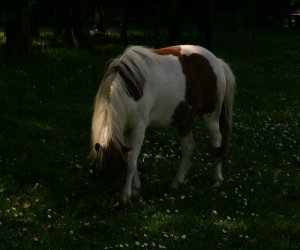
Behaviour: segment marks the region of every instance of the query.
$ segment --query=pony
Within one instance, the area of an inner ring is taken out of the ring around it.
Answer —
[[[198,116],[202,119],[209,136],[214,157],[213,186],[219,186],[223,180],[222,167],[227,155],[232,124],[233,108],[235,89],[235,77],[229,65],[224,61],[205,48],[195,45],[180,45],[156,49],[140,46],[128,46],[123,53],[111,61],[106,70],[95,98],[91,129],[92,155],[94,162],[94,173],[100,173],[105,189],[111,200],[126,203],[141,187],[137,163],[144,139],[146,129],[150,126],[163,127],[172,127],[177,129],[181,145],[182,156],[178,171],[171,185],[172,188],[176,188],[183,183],[186,175],[191,165],[192,156],[196,148],[192,132],[193,119]]]

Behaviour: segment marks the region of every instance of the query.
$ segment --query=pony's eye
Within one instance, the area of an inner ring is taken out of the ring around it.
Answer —
[[[95,145],[95,149],[98,153],[99,152],[102,150],[102,146],[98,143],[96,143]]]

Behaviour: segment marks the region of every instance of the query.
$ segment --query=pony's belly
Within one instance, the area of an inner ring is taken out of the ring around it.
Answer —
[[[181,102],[185,100],[185,85],[183,80],[176,80],[178,81],[172,80],[173,84],[165,84],[160,88],[159,93],[156,93],[156,97],[154,103],[152,97],[152,107],[149,114],[149,121],[150,125],[155,126],[168,127],[172,125],[173,121],[173,117],[176,109]],[[179,79],[181,78],[178,76]]]
[[[156,106],[152,111],[149,118],[149,125],[152,126],[164,127],[168,127],[172,126],[174,113],[179,102],[176,102],[176,104],[174,103],[166,105],[166,103],[160,105],[156,105]]]
[[[170,118],[166,119],[165,117],[160,119],[156,117],[157,118],[152,119],[149,123],[149,126],[160,127],[170,127],[172,123],[172,119]]]

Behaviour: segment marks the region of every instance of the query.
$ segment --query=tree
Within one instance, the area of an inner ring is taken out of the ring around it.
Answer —
[[[94,20],[95,24],[94,25],[97,30],[102,32],[104,33],[106,32],[105,21],[105,13],[104,9],[102,5],[98,3],[96,3],[94,7]]]
[[[30,2],[26,0],[22,0],[16,1],[5,0],[4,7],[5,13],[4,19],[5,25],[6,45],[5,45],[7,53],[16,55],[20,55],[29,54],[31,50],[32,42],[30,23],[30,15],[31,7]]]
[[[204,45],[207,49],[212,50],[212,40],[213,30],[212,32],[213,26],[213,0],[204,0],[205,8],[204,33]]]
[[[54,3],[55,5],[56,21],[56,35],[61,34],[63,35],[66,44],[70,46],[75,46],[79,48],[88,48],[90,44],[90,38],[87,19],[86,12],[86,6],[84,0],[58,0]]]
[[[173,13],[171,13],[170,20],[169,34],[168,38],[168,42],[170,45],[173,44],[177,44],[181,43],[181,33],[183,24],[184,16],[185,7],[184,9],[185,4],[185,1],[183,0],[178,0],[175,4]]]
[[[128,6],[126,4],[122,4],[121,11],[120,28],[120,39],[124,46],[127,46],[128,44],[128,11]]]

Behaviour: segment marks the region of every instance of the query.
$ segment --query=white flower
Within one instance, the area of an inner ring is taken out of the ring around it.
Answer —
[[[33,239],[36,243],[37,242],[40,240],[35,236],[34,235]]]

